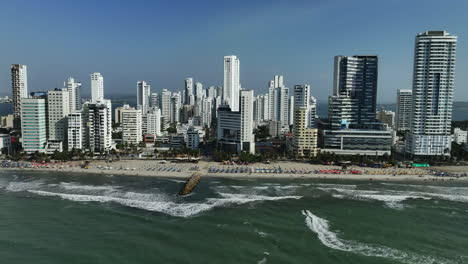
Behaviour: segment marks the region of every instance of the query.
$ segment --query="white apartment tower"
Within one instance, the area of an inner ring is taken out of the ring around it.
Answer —
[[[69,95],[69,108],[70,113],[72,113],[81,109],[81,86],[82,86],[81,82],[76,82],[74,78],[70,77],[64,82],[64,84],[65,90],[68,91]]]
[[[240,81],[240,61],[236,56],[233,55],[229,56],[224,56],[224,80],[223,99],[226,104],[229,105],[232,111],[239,111],[239,103]]]
[[[142,115],[146,114],[150,106],[151,98],[150,85],[148,84],[144,81],[138,81],[137,84],[137,109],[141,110]]]
[[[202,99],[202,111],[201,111],[203,126],[205,126],[209,128],[211,127],[212,118],[213,100],[213,99],[209,97]]]
[[[158,108],[154,107],[149,110],[146,117],[146,124],[145,126],[146,130],[142,132],[146,133],[144,134],[149,134],[157,136],[161,136],[161,110]]]
[[[190,102],[193,100],[194,103],[194,100],[190,97],[194,95],[193,92],[193,78],[186,78],[185,81],[185,87],[184,92],[185,90],[184,97],[184,104],[194,104]]]
[[[61,141],[66,145],[66,137],[68,132],[67,127],[68,124],[67,117],[70,113],[70,105],[69,92],[66,90],[62,90],[56,89],[48,92],[47,98],[48,108],[48,140],[57,140]]]
[[[84,145],[84,126],[82,114],[81,112],[75,112],[69,114],[67,119],[68,125],[67,124],[68,144],[68,150],[77,149],[83,149]]]
[[[171,99],[172,93],[166,89],[163,89],[159,98],[160,99],[161,115],[165,120],[167,122],[171,121],[170,120],[171,114]]]
[[[130,109],[122,111],[122,142],[129,144],[133,144],[136,145],[142,141],[142,111],[139,109]]]
[[[414,69],[413,76],[413,97],[412,104],[410,132],[406,146],[409,153],[418,156],[450,155],[451,143],[451,127],[456,52],[457,36],[452,35],[445,31],[427,31],[417,35],[415,43]]]
[[[104,100],[104,84],[103,77],[100,73],[96,72],[90,75],[91,79],[91,102],[93,103]]]
[[[204,94],[203,87],[202,83],[198,82],[196,82],[195,85],[195,100],[197,101],[201,101],[203,97]]]
[[[412,90],[399,89],[397,93],[397,98],[396,121],[396,129],[402,131],[408,130],[410,129],[410,125],[412,108]]]
[[[253,113],[254,111],[253,106],[254,98],[254,94],[253,90],[241,90],[240,93],[240,124],[241,125],[240,130],[240,136],[241,150],[249,152],[253,154],[255,153],[255,140],[253,130],[253,124],[254,126],[253,117]]]
[[[21,110],[22,102],[21,104],[23,98],[28,98],[27,72],[27,66],[19,64],[11,64],[11,74],[13,103],[14,127],[19,129],[21,125]]]

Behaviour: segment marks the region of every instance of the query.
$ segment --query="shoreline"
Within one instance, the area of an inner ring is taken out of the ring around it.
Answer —
[[[56,172],[66,172],[84,174],[95,174],[104,176],[113,175],[144,177],[170,178],[187,179],[195,172],[201,173],[203,178],[254,179],[305,179],[328,180],[345,180],[366,181],[371,182],[378,181],[397,181],[404,182],[408,181],[427,182],[468,182],[468,177],[461,177],[437,176],[429,175],[428,169],[404,169],[396,168],[378,169],[370,168],[350,167],[349,170],[358,170],[365,171],[365,174],[354,174],[348,173],[334,174],[312,173],[261,173],[257,172],[235,173],[218,173],[208,172],[209,168],[246,168],[253,170],[256,168],[276,168],[280,167],[286,170],[292,168],[304,171],[317,170],[337,170],[342,169],[337,166],[330,166],[309,164],[294,162],[281,162],[270,164],[230,165],[223,165],[217,162],[209,162],[203,161],[197,164],[191,163],[167,163],[161,164],[160,162],[151,160],[132,160],[128,161],[119,161],[111,163],[107,163],[100,161],[91,162],[89,169],[79,167],[78,162],[69,162],[57,164],[55,168],[1,168],[6,171]],[[154,170],[155,169],[163,169],[182,170],[176,171]],[[429,169],[434,169],[443,170],[445,167],[435,167]],[[468,171],[461,167],[462,171]],[[448,171],[454,168],[447,168]]]

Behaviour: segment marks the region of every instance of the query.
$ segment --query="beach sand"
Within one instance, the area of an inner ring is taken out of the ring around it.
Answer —
[[[353,174],[349,173],[335,174],[305,173],[305,172],[319,170],[341,170],[340,166],[317,165],[298,162],[276,162],[269,164],[260,163],[247,165],[224,165],[218,162],[201,161],[197,164],[193,163],[174,163],[168,162],[162,163],[156,160],[123,160],[109,163],[102,161],[94,161],[90,163],[89,168],[81,168],[81,162],[68,162],[56,164],[55,167],[45,168],[28,168],[19,170],[48,171],[54,171],[112,175],[144,176],[153,177],[168,177],[187,178],[192,175],[195,171],[199,171],[203,177],[246,178],[263,178],[294,179],[300,178],[321,179],[356,180],[379,181],[461,181],[468,181],[467,177],[455,178],[457,177],[438,177],[430,175],[429,170],[435,169],[442,171],[456,173],[463,173],[468,172],[468,167],[464,166],[455,166],[420,168],[387,168],[383,169],[379,168],[364,168],[352,166],[348,167],[348,170],[358,170],[363,172],[363,174]],[[210,167],[221,169],[234,168],[247,168],[251,172],[243,173],[212,173],[208,171]],[[294,170],[303,172],[264,173],[255,172],[255,168],[269,169],[280,168],[284,171],[289,171]],[[170,168],[182,171],[167,171]]]

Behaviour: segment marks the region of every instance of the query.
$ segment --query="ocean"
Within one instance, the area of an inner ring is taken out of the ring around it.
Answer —
[[[360,263],[413,263],[417,264],[438,263],[468,263],[468,183],[443,182],[409,183],[388,183],[299,179],[238,179],[204,178],[191,195],[182,198],[176,195],[184,182],[177,179],[62,173],[15,171],[0,171],[0,263],[114,263]]]

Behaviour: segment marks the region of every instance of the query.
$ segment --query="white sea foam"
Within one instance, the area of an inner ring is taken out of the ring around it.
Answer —
[[[63,199],[79,202],[98,202],[103,203],[112,202],[120,204],[125,206],[163,213],[173,216],[182,217],[186,217],[193,216],[205,211],[218,207],[234,204],[242,204],[257,201],[271,201],[285,199],[297,199],[302,198],[297,196],[272,197],[255,195],[233,194],[220,194],[223,198],[210,198],[200,203],[181,203],[175,202],[168,196],[160,194],[150,194],[131,192],[124,192],[114,191],[99,195],[62,193],[38,190],[28,190],[32,193],[43,196],[48,196],[59,197]]]
[[[302,214],[306,217],[305,222],[309,229],[316,233],[321,243],[330,248],[337,250],[349,252],[366,256],[390,258],[391,259],[396,260],[402,263],[413,264],[418,264],[453,263],[443,259],[438,259],[428,256],[424,256],[411,253],[407,253],[399,250],[383,246],[362,243],[338,238],[337,234],[330,230],[328,221],[313,214],[307,210],[303,210]]]
[[[83,185],[78,183],[72,182],[61,182],[60,185],[60,187],[66,190],[88,191],[104,191],[115,190],[119,188],[119,186],[102,185],[98,186],[94,185]]]
[[[42,181],[26,181],[22,182],[9,182],[7,186],[4,188],[8,191],[13,192],[18,192],[25,191],[27,190],[40,188],[45,183]]]
[[[332,184],[320,183],[316,183],[312,185],[315,186],[325,188],[331,188],[348,189],[356,189],[357,186],[356,185],[344,184]]]
[[[335,188],[319,188],[319,189],[327,191],[331,190],[340,193],[338,194],[332,194],[333,197],[343,199],[366,200],[374,200],[384,202],[386,206],[395,209],[399,209],[403,208],[402,202],[409,199],[421,199],[428,200],[432,198],[425,196],[418,193],[410,192],[381,191],[359,190],[354,190]]]

